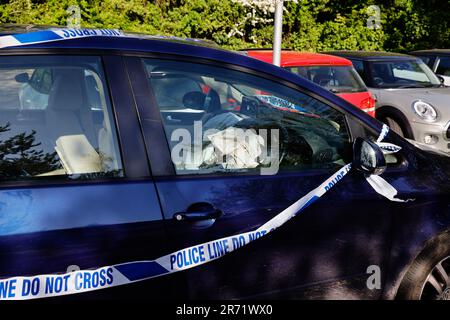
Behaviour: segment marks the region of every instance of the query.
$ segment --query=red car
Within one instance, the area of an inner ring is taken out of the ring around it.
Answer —
[[[340,57],[330,55],[314,53],[287,51],[282,51],[281,56],[281,62],[280,66],[319,85],[328,89],[339,96],[353,104],[373,117],[375,117],[375,101],[357,72],[354,68],[350,60]],[[272,63],[272,50],[249,50],[245,53],[251,57],[270,63]]]

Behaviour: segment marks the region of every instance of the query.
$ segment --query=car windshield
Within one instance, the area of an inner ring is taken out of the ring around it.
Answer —
[[[351,66],[300,66],[298,67],[288,67],[286,69],[323,87],[335,93],[342,93],[363,92],[368,90],[356,70]]]
[[[379,88],[412,88],[435,87],[442,86],[438,78],[424,62],[420,60],[403,60],[401,61],[386,61],[374,62],[370,64],[373,86]]]

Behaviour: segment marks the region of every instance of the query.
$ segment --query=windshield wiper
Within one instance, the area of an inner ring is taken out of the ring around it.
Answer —
[[[393,87],[396,88],[397,90],[397,88],[401,89],[408,88],[426,88],[430,86],[421,85],[417,84],[413,85],[405,85]]]

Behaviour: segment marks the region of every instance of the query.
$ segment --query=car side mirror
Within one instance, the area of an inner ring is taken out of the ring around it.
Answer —
[[[353,167],[362,172],[369,174],[380,175],[385,171],[386,167],[386,161],[383,152],[379,146],[375,143],[363,138],[359,137],[354,141],[353,150]]]
[[[15,81],[19,83],[28,83],[30,79],[28,73],[20,73],[15,76]]]
[[[445,78],[443,76],[439,75],[437,75],[438,78],[442,85],[443,84],[445,83]]]

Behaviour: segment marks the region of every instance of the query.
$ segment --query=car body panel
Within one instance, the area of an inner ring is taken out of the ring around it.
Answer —
[[[397,290],[405,274],[414,260],[424,249],[427,243],[438,235],[443,233],[449,230],[450,218],[450,209],[446,194],[449,187],[448,180],[449,171],[448,162],[448,156],[444,153],[436,153],[433,149],[426,145],[422,149],[431,151],[420,151],[416,159],[417,163],[411,166],[417,169],[421,167],[427,172],[434,172],[434,174],[427,175],[418,175],[409,182],[422,188],[422,201],[417,201],[418,197],[413,201],[407,202],[411,210],[396,211],[392,218],[392,241],[388,264],[389,271],[386,279],[382,297],[385,299],[395,299]],[[408,185],[402,185],[398,183],[400,194],[404,188],[409,189]],[[389,173],[385,179],[390,179]],[[414,142],[415,145],[419,146],[418,142]]]
[[[337,93],[337,95],[356,106],[362,106],[364,102],[368,100],[369,99],[373,98],[369,90],[367,94],[367,92],[349,93]],[[362,109],[366,112],[370,115],[370,116],[375,117],[375,109],[374,105],[373,107],[368,106],[368,108]]]
[[[381,108],[385,106],[394,107],[405,115],[411,126],[413,136],[417,141],[421,142],[425,141],[426,136],[433,135],[439,138],[438,142],[431,147],[447,152],[450,151],[447,140],[446,133],[450,119],[450,110],[445,106],[450,97],[450,90],[443,88],[431,88],[426,90],[408,89],[386,89],[370,88],[377,100],[377,108]],[[438,116],[435,122],[428,122],[420,118],[413,110],[412,102],[420,100],[429,103],[436,108]]]
[[[287,51],[281,50],[281,58],[280,67],[310,66],[326,66],[330,65],[341,66],[351,66],[351,62],[343,58],[325,54],[303,52]],[[268,63],[272,63],[272,50],[249,50],[245,53],[250,57],[256,58]]]
[[[0,236],[40,232],[55,230],[65,230],[71,228],[79,228],[162,220],[162,218],[153,184],[148,183],[136,183],[108,184],[77,186],[58,186],[27,189],[7,190],[0,190],[2,200],[0,210],[0,214],[4,222],[0,227]],[[127,201],[123,201],[120,197],[125,197]],[[111,205],[105,206],[105,202]],[[131,202],[135,206],[129,206]]]
[[[353,279],[364,273],[367,266],[373,264],[384,266],[386,235],[389,229],[389,221],[390,211],[385,205],[373,206],[363,213],[349,210],[348,205],[360,206],[377,197],[364,180],[356,175],[348,177],[335,192],[330,192],[318,204],[266,239],[261,239],[261,243],[250,246],[218,262],[209,264],[200,269],[189,271],[187,275],[191,298],[227,298],[255,296],[277,298],[284,297],[288,293],[292,297],[300,293],[312,283],[319,282],[332,284],[343,278]],[[321,174],[297,175],[269,177],[263,180],[257,177],[203,179],[163,180],[155,182],[160,194],[169,234],[173,236],[177,247],[193,245],[255,229],[294,202],[302,195],[315,187],[317,181],[324,180],[331,172]],[[224,215],[210,227],[200,231],[186,223],[175,222],[173,218],[174,213],[184,211],[191,203],[207,202],[223,211]],[[375,297],[380,293],[366,290],[360,294]],[[358,221],[359,228],[355,229],[344,221]],[[328,206],[333,203],[333,215],[329,216]],[[196,192],[196,190],[211,190],[211,192]],[[271,254],[262,254],[270,248]],[[365,255],[366,249],[370,250],[370,255]],[[251,257],[248,261],[244,260],[246,256]]]

